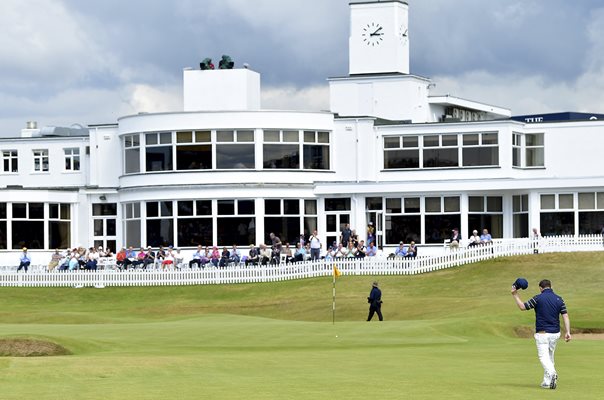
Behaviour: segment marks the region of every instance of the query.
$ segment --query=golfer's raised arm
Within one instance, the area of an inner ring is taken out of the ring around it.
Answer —
[[[523,303],[518,294],[515,286],[512,286],[512,288],[511,292],[514,298],[519,309],[522,311],[526,310],[525,304]]]

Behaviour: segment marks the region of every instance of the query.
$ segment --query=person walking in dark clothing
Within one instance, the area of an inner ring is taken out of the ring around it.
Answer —
[[[370,305],[369,310],[367,321],[371,321],[372,317],[373,317],[374,313],[377,313],[379,321],[383,321],[383,318],[381,310],[381,303],[382,305],[381,296],[381,291],[378,287],[378,282],[373,282],[373,286],[369,296],[367,299]]]

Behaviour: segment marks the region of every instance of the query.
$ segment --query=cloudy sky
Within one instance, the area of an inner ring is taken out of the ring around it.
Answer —
[[[230,55],[239,67],[245,61],[262,74],[263,107],[312,110],[327,109],[329,104],[326,77],[348,74],[349,0],[0,0],[0,136],[17,136],[26,121],[35,120],[41,125],[58,125],[112,123],[120,116],[140,112],[178,110],[181,106],[182,67],[197,66],[203,58],[210,57],[217,61],[223,53]],[[562,111],[604,112],[604,3],[600,0],[410,0],[411,72],[430,77],[438,84],[433,94],[449,94],[510,108],[516,114]]]

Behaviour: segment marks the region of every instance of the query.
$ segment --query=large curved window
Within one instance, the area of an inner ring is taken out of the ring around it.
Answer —
[[[255,155],[254,132],[250,130],[235,131],[230,130],[216,132],[216,169],[255,169]]]

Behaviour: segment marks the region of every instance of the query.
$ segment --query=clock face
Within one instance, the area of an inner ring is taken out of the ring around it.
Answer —
[[[365,44],[369,46],[376,46],[382,43],[384,35],[383,28],[379,23],[372,22],[367,24],[362,30],[362,39]]]
[[[408,28],[403,24],[402,23],[399,27],[398,36],[399,40],[402,44],[406,44],[408,41]]]

